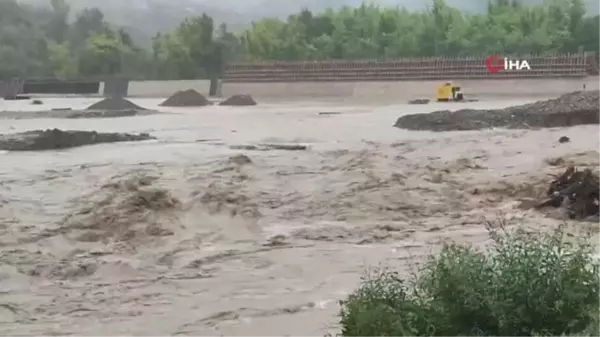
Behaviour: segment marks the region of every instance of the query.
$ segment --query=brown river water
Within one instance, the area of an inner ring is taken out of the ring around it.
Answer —
[[[437,133],[400,130],[392,126],[399,115],[448,108],[497,108],[529,102],[521,99],[460,104],[361,106],[303,103],[234,107],[178,108],[162,109],[169,114],[109,119],[44,119],[2,120],[0,133],[52,128],[123,132],[147,132],[159,138],[153,141],[97,145],[58,151],[0,153],[0,335],[320,335],[338,332],[338,302],[356,287],[369,266],[390,266],[408,274],[446,239],[483,246],[489,242],[483,222],[504,218],[510,226],[546,229],[560,225],[560,214],[543,214],[518,207],[520,198],[535,196],[546,188],[549,175],[565,169],[548,164],[547,158],[560,157],[580,165],[598,165],[598,125],[544,130],[499,130]],[[47,99],[44,107],[86,107],[97,99]],[[251,148],[260,143],[305,144],[309,149],[296,151]],[[40,109],[25,102],[0,102],[0,110]],[[160,99],[132,99],[135,104],[156,109]],[[154,202],[149,206],[136,199],[144,188]],[[558,138],[566,134],[572,142],[559,145]],[[251,162],[240,160],[239,154],[247,155]],[[571,227],[581,229],[588,225],[578,224]]]

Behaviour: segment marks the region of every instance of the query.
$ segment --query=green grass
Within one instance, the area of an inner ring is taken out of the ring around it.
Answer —
[[[599,266],[593,259],[594,247],[583,242],[569,243],[561,228],[554,233],[532,235],[521,232],[512,233],[490,229],[494,245],[485,253],[468,246],[446,245],[439,254],[430,258],[416,275],[407,280],[402,279],[397,273],[386,269],[378,269],[367,274],[358,290],[342,302],[341,316],[342,336],[474,336],[539,336],[560,335],[599,336]]]

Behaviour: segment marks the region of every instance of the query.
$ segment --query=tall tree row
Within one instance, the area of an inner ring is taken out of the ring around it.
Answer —
[[[52,0],[50,9],[32,7],[18,3],[14,0],[0,0],[0,61],[0,78],[23,77],[56,77],[61,78],[86,77],[98,77],[116,75],[133,76],[144,73],[143,68],[148,66],[144,60],[145,52],[136,46],[127,33],[120,29],[111,27],[104,19],[103,13],[97,9],[87,9],[75,14],[73,20],[68,20],[71,16],[70,5],[64,0]]]
[[[529,53],[599,51],[599,16],[587,16],[582,0],[548,0],[542,5],[524,5],[521,0],[491,0],[484,14],[469,15],[450,7],[442,0],[432,0],[426,12],[410,12],[401,8],[384,8],[365,3],[357,8],[347,7],[315,14],[306,9],[285,20],[267,18],[254,22],[246,31],[231,33],[226,25],[215,23],[209,15],[187,18],[173,31],[160,33],[153,40],[150,50],[139,47],[123,29],[109,25],[99,9],[88,8],[73,14],[66,0],[51,0],[51,8],[41,9],[18,4],[15,0],[0,0],[0,79],[19,76],[30,77],[56,77],[63,78],[121,76],[132,78],[172,79],[219,78],[227,62],[243,60],[307,60],[479,55],[491,53]]]
[[[583,0],[550,0],[541,5],[522,5],[516,0],[497,0],[489,4],[487,14],[467,15],[446,5],[443,0],[433,0],[426,12],[409,12],[400,8],[381,8],[375,5],[364,4],[357,8],[344,8],[315,15],[306,10],[289,17],[287,21],[268,19],[257,22],[241,36],[248,57],[255,60],[274,59],[291,60],[314,59],[388,58],[404,57],[482,55],[493,52],[499,53],[575,52],[582,50],[599,51],[598,16],[586,17]]]

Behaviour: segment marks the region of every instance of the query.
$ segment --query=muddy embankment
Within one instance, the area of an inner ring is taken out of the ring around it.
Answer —
[[[412,130],[443,131],[476,130],[495,128],[525,129],[538,128],[568,127],[569,126],[599,123],[600,98],[599,91],[585,91],[566,94],[554,99],[500,109],[488,110],[464,109],[453,111],[447,110],[418,114],[411,114],[399,117],[394,126],[405,129]]]
[[[94,144],[107,143],[137,141],[150,140],[155,138],[145,133],[139,134],[117,133],[101,133],[93,131],[77,131],[53,129],[37,130],[11,134],[0,135],[0,150],[13,151],[34,151],[64,149],[69,148]]]
[[[64,149],[95,144],[150,140],[155,138],[146,133],[139,134],[119,133],[105,133],[93,131],[67,130],[54,129],[34,130],[18,133],[0,134],[0,150],[9,151],[35,151]],[[2,113],[2,117],[16,119],[35,118],[109,118],[132,116],[155,113],[124,99],[108,98],[93,104],[84,110],[58,109],[60,110],[25,112]]]

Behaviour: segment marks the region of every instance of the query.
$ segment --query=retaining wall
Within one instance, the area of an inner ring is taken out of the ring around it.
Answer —
[[[351,101],[379,101],[392,102],[420,98],[434,98],[436,85],[440,85],[441,81],[424,81],[372,82],[334,82],[330,83],[318,82],[274,83],[223,83],[223,95],[227,96],[235,94],[250,94],[260,101],[307,100],[327,100],[331,99]],[[556,96],[573,91],[582,90],[585,85],[586,90],[599,90],[599,79],[596,75],[579,79],[531,79],[509,80],[465,80],[457,81],[467,96],[473,95],[479,98],[526,97],[539,97]]]
[[[222,96],[226,97],[235,94],[250,94],[260,101],[321,100],[352,101],[356,102],[367,101],[377,101],[394,102],[417,98],[434,98],[436,85],[440,85],[441,81],[400,81],[396,82],[384,81],[370,81],[368,82],[305,82],[283,83],[222,83]],[[537,97],[556,96],[566,93],[583,89],[585,84],[586,90],[599,90],[599,80],[598,76],[589,76],[584,78],[558,79],[472,80],[456,81],[463,89],[467,95],[474,95],[480,98],[525,97]],[[129,97],[150,97],[163,98],[171,95],[178,90],[183,90],[191,88],[208,95],[210,81],[204,80],[187,80],[185,81],[132,81],[129,85]]]

